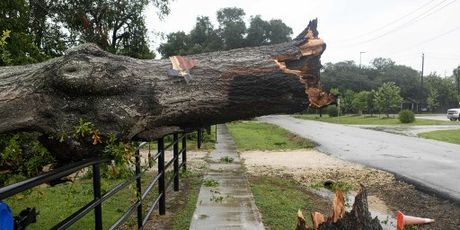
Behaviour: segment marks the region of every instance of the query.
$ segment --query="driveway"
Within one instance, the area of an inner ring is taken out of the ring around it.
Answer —
[[[418,126],[412,125],[347,125],[349,126],[368,129],[403,135],[415,137],[417,137],[419,133],[421,133],[441,130],[445,130],[460,129],[460,124],[456,122],[449,125],[422,125]]]
[[[308,120],[297,119],[287,115],[277,115],[275,116],[265,116],[257,119],[261,121],[275,124],[298,135],[312,140],[318,143],[320,150],[344,160],[355,162],[391,172],[408,182],[415,184],[418,188],[427,192],[433,192],[441,196],[460,202],[460,145],[452,144],[419,138],[406,136],[349,126]]]
[[[448,121],[446,114],[416,114],[415,117],[417,118],[424,119],[437,120],[444,121]]]

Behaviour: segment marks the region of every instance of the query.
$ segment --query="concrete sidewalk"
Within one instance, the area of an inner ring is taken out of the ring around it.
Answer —
[[[250,190],[243,166],[240,158],[237,153],[235,144],[229,133],[226,125],[218,125],[218,128],[216,149],[210,154],[210,167],[208,173],[205,177],[204,181],[213,182],[215,186],[208,187],[203,184],[200,190],[196,209],[190,227],[191,230],[213,229],[264,229],[259,212],[257,208],[252,194]],[[220,160],[225,157],[234,160],[230,164]]]

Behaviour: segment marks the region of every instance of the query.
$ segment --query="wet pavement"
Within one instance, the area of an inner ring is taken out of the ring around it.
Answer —
[[[240,157],[237,152],[235,144],[228,131],[226,125],[218,125],[218,129],[217,138],[218,142],[214,151],[210,154],[209,165],[209,170],[205,178],[199,193],[196,209],[194,213],[190,227],[191,230],[215,229],[264,229],[259,212],[255,204],[254,198],[251,192]]]
[[[445,198],[460,202],[460,145],[452,144],[431,140],[382,132],[343,125],[314,121],[298,119],[285,115],[267,116],[258,118],[258,120],[278,125],[298,135],[312,140],[319,144],[318,150],[345,160],[355,162],[394,173],[398,177],[429,193],[435,193]]]
[[[409,125],[411,126],[405,125],[346,125],[349,126],[356,127],[375,130],[377,131],[381,131],[391,133],[404,135],[409,136],[416,137],[421,133],[442,130],[447,130],[460,129],[460,123],[455,122],[450,125],[423,125],[417,126]]]
[[[448,119],[446,113],[442,113],[444,114],[415,114],[415,116],[416,118],[425,119],[437,120],[444,121],[448,121]]]

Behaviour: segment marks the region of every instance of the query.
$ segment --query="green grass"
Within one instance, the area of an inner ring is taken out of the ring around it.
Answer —
[[[37,223],[29,225],[28,229],[48,229],[66,218],[74,212],[85,205],[92,200],[93,196],[92,189],[92,181],[88,179],[83,179],[76,182],[57,185],[53,187],[37,187],[16,195],[5,200],[12,209],[15,215],[27,207],[36,207],[39,212]],[[107,227],[113,224],[130,205],[136,199],[135,191],[132,183],[131,188],[126,188],[108,200],[103,205],[103,226]],[[94,216],[92,211],[75,223],[70,229],[94,229]],[[106,191],[123,180],[108,180],[102,179],[102,192]]]
[[[196,208],[200,186],[201,186],[201,181],[202,175],[195,174],[189,173],[181,180],[185,182],[184,187],[184,192],[188,195],[184,196],[184,195],[180,196],[183,200],[177,201],[176,204],[182,203],[184,205],[176,205],[175,209],[179,210],[175,214],[175,215],[170,226],[170,230],[178,230],[189,229],[193,214]]]
[[[268,229],[276,230],[295,229],[297,222],[297,213],[298,209],[301,209],[306,217],[307,224],[311,226],[311,219],[309,218],[309,213],[313,211],[318,211],[317,206],[312,203],[311,195],[300,187],[297,183],[289,179],[284,178],[266,177],[250,177],[249,179],[251,190],[254,196],[256,204],[262,215],[262,219],[265,226]]]
[[[212,126],[211,127],[211,132],[209,135],[204,129],[203,132],[203,142],[200,150],[209,151],[213,150],[216,142],[215,140],[216,134],[216,126],[214,125]],[[193,151],[198,150],[197,143],[197,131],[190,133],[187,134],[187,150],[189,150]],[[171,144],[173,140],[173,136],[171,135],[167,135],[164,139],[164,146],[166,147]],[[151,150],[156,150],[157,148],[157,143],[155,140],[154,142],[150,142],[150,143],[143,146],[143,149],[148,149],[150,145]],[[179,141],[179,149],[183,148],[182,147],[182,141]],[[172,147],[168,148],[172,150]]]
[[[422,119],[416,118],[415,122],[406,124],[401,123],[397,117],[398,116],[388,118],[381,116],[380,118],[376,115],[372,117],[368,116],[347,115],[338,117],[330,117],[325,113],[321,118],[319,115],[311,114],[306,114],[302,115],[295,115],[294,117],[307,120],[314,120],[332,123],[346,124],[361,125],[438,125],[453,124],[449,121],[442,121],[426,119]]]
[[[234,158],[227,156],[223,157],[221,157],[220,160],[220,162],[227,163],[232,163],[234,160]]]
[[[298,149],[314,147],[314,143],[308,140],[295,135],[275,125],[254,121],[244,121],[240,122],[236,122],[228,123],[227,126],[237,145],[238,149],[242,151],[253,150],[277,150]]]
[[[48,187],[40,186],[29,190],[4,200],[12,209],[15,215],[27,207],[36,207],[39,212],[36,223],[29,225],[27,229],[49,229],[91,201],[93,197],[92,189],[92,180],[88,179],[79,179],[72,183],[61,184],[53,187]],[[169,229],[188,229],[195,209],[198,194],[202,179],[202,174],[194,174],[187,172],[181,176],[181,189],[179,193],[174,193],[171,187],[167,194],[167,212],[173,213],[174,217],[169,219]],[[125,212],[132,203],[136,201],[135,183],[133,183],[103,203],[103,227],[108,228]],[[70,229],[94,229],[94,212],[92,211],[74,224]],[[116,185],[122,182],[122,179],[117,180],[111,179],[102,179],[102,193],[106,192]],[[136,227],[135,212],[126,223],[123,229],[131,229]],[[152,173],[143,175],[143,189],[148,184],[153,177]],[[150,203],[157,195],[155,188],[147,197],[144,203]],[[144,205],[144,214],[147,207],[148,205]],[[158,218],[157,215],[152,218]]]
[[[418,134],[419,137],[441,141],[456,144],[460,144],[460,129],[455,129],[457,130],[442,130],[427,132]]]
[[[207,187],[215,187],[219,186],[219,182],[214,179],[210,178],[206,178],[208,179],[203,180],[203,185]]]

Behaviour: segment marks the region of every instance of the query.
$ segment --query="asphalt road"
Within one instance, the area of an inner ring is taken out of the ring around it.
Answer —
[[[319,150],[345,160],[355,162],[394,173],[398,177],[410,183],[415,184],[418,188],[427,192],[433,192],[445,198],[460,202],[460,145],[453,144],[406,136],[342,125],[293,118],[287,115],[262,116],[257,120],[275,124],[296,134],[319,143]]]

